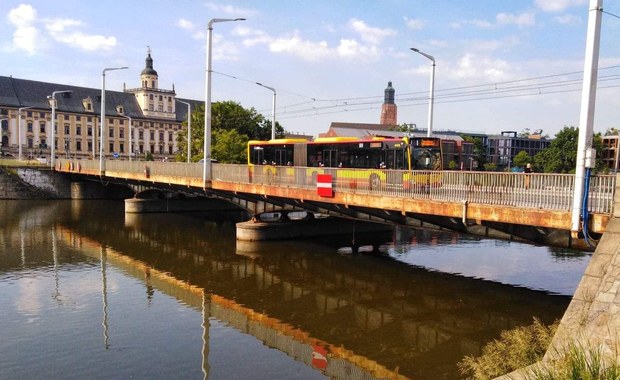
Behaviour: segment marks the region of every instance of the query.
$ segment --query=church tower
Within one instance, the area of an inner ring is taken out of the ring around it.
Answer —
[[[147,56],[145,60],[145,68],[141,71],[140,78],[141,87],[132,89],[125,90],[126,92],[133,93],[137,101],[140,106],[145,117],[174,120],[176,119],[175,98],[176,94],[173,86],[173,90],[166,90],[158,88],[158,73],[153,67],[153,60],[151,56],[151,50],[149,46],[147,52]]]
[[[382,106],[380,124],[385,125],[397,125],[397,107],[395,103],[395,90],[392,86],[392,82],[390,80],[387,87],[384,92],[384,102]]]

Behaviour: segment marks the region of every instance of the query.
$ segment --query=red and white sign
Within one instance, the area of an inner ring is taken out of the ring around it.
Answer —
[[[317,195],[324,197],[333,197],[332,180],[332,174],[317,174]]]
[[[326,349],[320,346],[316,345],[314,346],[313,347],[312,358],[311,363],[313,367],[320,369],[326,369],[328,364],[327,353]]]

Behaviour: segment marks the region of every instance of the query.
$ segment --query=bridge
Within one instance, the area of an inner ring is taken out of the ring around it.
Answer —
[[[270,211],[300,209],[360,220],[383,222],[418,227],[431,226],[466,232],[490,235],[493,231],[540,243],[586,248],[584,243],[570,234],[572,201],[575,177],[569,174],[468,172],[464,171],[416,171],[411,173],[417,185],[410,186],[401,179],[407,174],[398,170],[376,169],[369,178],[369,170],[307,167],[273,166],[254,166],[212,163],[212,181],[203,181],[203,163],[193,163],[107,160],[102,172],[99,161],[62,159],[56,161],[55,171],[70,174],[78,179],[139,185],[143,187],[195,194],[227,200],[254,214]],[[595,234],[602,234],[613,212],[616,175],[592,175],[588,196],[588,230]]]

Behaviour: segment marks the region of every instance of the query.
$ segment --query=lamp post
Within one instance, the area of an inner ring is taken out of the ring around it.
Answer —
[[[21,114],[22,116],[22,110],[34,108],[31,106],[27,107],[22,107],[18,109],[18,121],[17,125],[18,153],[18,160],[21,161],[22,159],[22,137],[21,133],[22,127],[22,119]]]
[[[272,113],[272,125],[271,140],[275,139],[276,121],[276,90],[273,88],[265,85],[258,82],[256,82],[256,84],[262,87],[269,89],[269,90],[273,91]]]
[[[129,161],[132,161],[133,151],[133,142],[132,144],[133,133],[132,118],[129,116],[127,116],[123,115],[123,117],[129,120],[129,154],[128,152],[129,157]]]
[[[434,57],[430,55],[420,51],[416,48],[409,48],[413,51],[416,52],[429,59],[432,63],[432,67],[430,80],[429,103],[429,111],[428,122],[427,137],[432,137],[433,114],[434,92],[434,86],[435,66],[436,66]]]
[[[105,75],[106,71],[121,70],[129,68],[127,67],[118,67],[114,68],[104,68],[102,72],[102,84],[101,97],[100,132],[99,142],[100,160],[100,175],[105,171],[104,150],[104,145],[105,137],[104,133],[105,117]]]
[[[53,171],[55,167],[55,140],[56,118],[55,112],[56,106],[56,95],[62,93],[69,93],[73,91],[69,90],[62,90],[60,91],[54,91],[51,96],[48,96],[52,103],[52,112],[51,119],[52,117],[51,146],[51,153],[50,166]]]
[[[187,162],[190,163],[191,161],[191,107],[190,103],[182,101],[177,99],[177,101],[181,103],[186,105],[188,107],[187,116],[188,129],[187,130]]]
[[[204,153],[203,180],[203,185],[206,189],[207,180],[211,180],[211,120],[212,116],[211,103],[211,84],[212,62],[212,37],[213,25],[214,23],[223,22],[244,21],[245,18],[226,19],[214,18],[209,21],[207,35],[207,55],[206,59],[207,63],[205,87],[206,87],[205,114],[204,141],[204,145],[203,149]]]

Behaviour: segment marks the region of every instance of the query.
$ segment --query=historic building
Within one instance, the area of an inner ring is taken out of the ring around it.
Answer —
[[[101,105],[101,89],[43,82],[0,76],[0,116],[2,153],[18,156],[18,138],[21,139],[23,158],[34,157],[49,158],[51,153],[51,139],[54,134],[56,156],[81,158],[98,157],[99,149]],[[144,70],[140,73],[140,87],[118,91],[106,90],[105,101],[104,145],[103,150],[107,159],[128,159],[130,152],[137,158],[144,158],[147,152],[152,153],[155,159],[174,155],[177,151],[177,135],[183,127],[181,123],[187,119],[188,102],[193,110],[204,102],[176,98],[175,90],[165,90],[158,87],[158,75],[153,66],[153,60],[149,49]],[[58,91],[71,91],[55,94],[56,130],[52,134],[52,111],[51,94]],[[21,109],[21,131],[18,127]]]
[[[384,102],[382,106],[380,121],[380,124],[393,126],[397,125],[397,107],[395,103],[395,90],[392,86],[392,82],[388,81],[388,87],[384,91]]]

